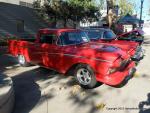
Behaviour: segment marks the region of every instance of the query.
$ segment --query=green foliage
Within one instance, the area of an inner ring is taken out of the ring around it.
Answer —
[[[105,0],[98,0],[97,3],[100,11],[101,10],[105,8],[104,3],[105,5]]]
[[[118,5],[119,6],[120,16],[123,16],[127,14],[127,13],[132,15],[134,10],[135,4],[136,3],[129,1],[131,0],[110,0],[110,4],[111,6]]]
[[[127,0],[119,0],[118,4],[119,2],[119,5],[120,15],[123,16],[127,14],[128,13],[132,15],[134,10],[134,3],[130,2]]]
[[[0,36],[0,46],[7,46],[8,44],[8,42],[7,44],[8,40],[14,40],[19,39],[17,37],[12,35],[13,36]]]
[[[36,9],[40,9],[41,7],[40,3],[42,3],[38,0],[33,2],[33,7]]]
[[[98,5],[97,7],[93,0],[68,0],[69,6],[71,6],[70,9],[71,7],[70,15],[71,13],[71,17],[70,19],[74,21],[89,21],[91,22],[96,20],[97,18],[98,20],[98,15],[97,15],[99,11]]]
[[[41,6],[41,0],[38,0],[33,2],[33,7],[39,16],[43,18],[45,17],[45,10],[43,6]]]
[[[45,1],[44,7],[40,6],[38,1],[35,2],[33,6],[34,6],[34,8],[38,10],[38,12],[41,12],[41,10],[45,12],[49,17],[50,19],[54,20],[55,24],[57,20],[63,20],[64,22],[64,26],[66,26],[67,21],[70,20],[71,20],[76,23],[76,22],[83,21],[87,21],[91,22],[97,20],[100,15],[99,14],[99,9],[95,2],[95,0],[50,0],[46,2]],[[40,8],[40,11],[39,10]]]
[[[0,39],[0,46],[7,46],[7,40],[5,39]]]

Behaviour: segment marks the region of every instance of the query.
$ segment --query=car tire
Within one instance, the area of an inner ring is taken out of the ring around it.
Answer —
[[[23,55],[18,55],[18,62],[21,66],[25,67],[29,66],[29,64],[26,60],[25,56]]]
[[[97,82],[93,69],[89,66],[85,64],[79,64],[81,65],[77,65],[77,67],[75,69],[74,74],[77,81],[80,85],[82,87],[88,89],[94,88],[98,86],[99,86],[99,82]]]

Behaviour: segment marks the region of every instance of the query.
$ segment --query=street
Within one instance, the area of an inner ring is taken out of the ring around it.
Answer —
[[[143,47],[145,50],[145,56],[143,60],[141,60],[136,68],[137,70],[132,79],[128,83],[121,87],[115,87],[109,86],[104,84],[94,89],[82,89],[76,82],[73,76],[62,75],[57,72],[39,67],[40,66],[20,67],[17,63],[16,59],[9,55],[4,53],[0,55],[0,72],[11,77],[14,83],[15,97],[15,104],[13,113],[150,113],[150,55],[150,37],[146,37]]]

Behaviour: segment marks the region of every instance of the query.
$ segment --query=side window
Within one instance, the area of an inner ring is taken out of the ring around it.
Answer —
[[[68,37],[68,34],[66,33],[62,33],[59,38],[57,42],[58,45],[65,45],[65,39],[69,38]]]
[[[64,33],[60,33],[62,34],[60,35],[58,40],[57,43],[59,45],[71,45],[84,43],[89,41],[88,37],[87,36],[84,32],[62,32]]]
[[[111,39],[117,36],[112,32],[110,31],[105,31],[103,35],[103,38],[106,39]]]
[[[107,39],[108,38],[108,34],[106,30],[103,35],[104,39]]]
[[[56,35],[54,34],[41,34],[40,39],[40,43],[46,43],[51,44],[55,43],[56,37]]]
[[[63,33],[61,34],[57,43],[59,45],[68,45],[72,44],[77,43],[78,39],[79,40],[78,36],[74,33],[70,33],[72,32],[68,33]]]

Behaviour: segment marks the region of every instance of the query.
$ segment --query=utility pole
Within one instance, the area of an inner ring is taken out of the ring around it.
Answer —
[[[140,18],[139,27],[141,28],[142,17],[143,7],[144,0],[141,0],[141,7],[140,14]]]

